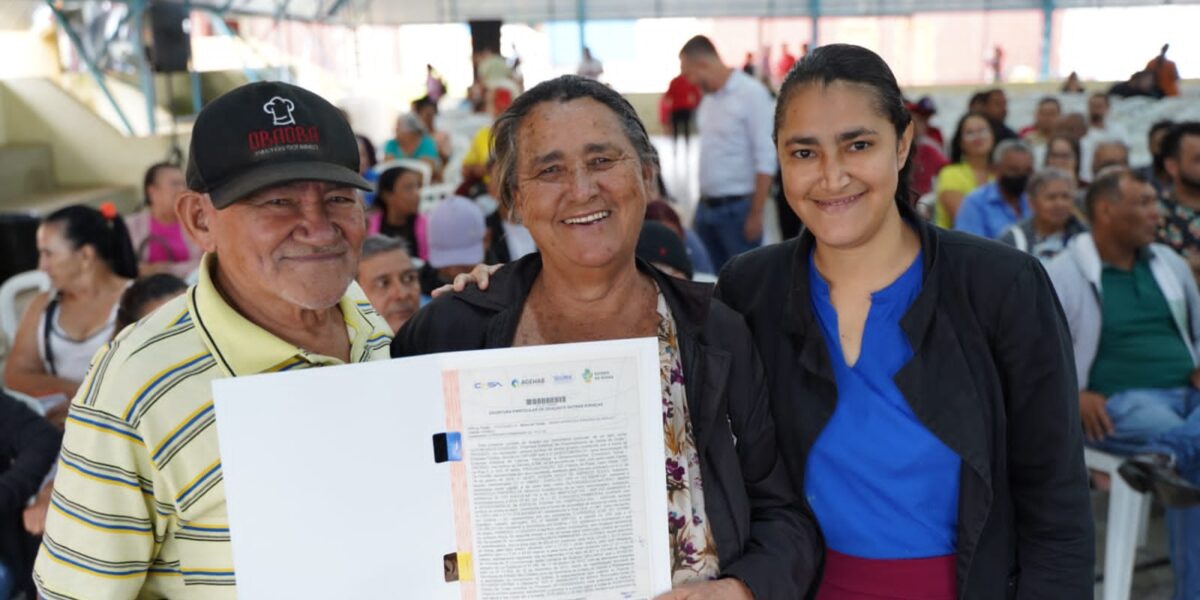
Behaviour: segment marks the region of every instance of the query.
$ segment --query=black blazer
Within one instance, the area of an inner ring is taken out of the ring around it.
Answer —
[[[1054,291],[1037,258],[1006,246],[969,235],[934,228],[905,207],[900,210],[920,235],[924,270],[923,288],[900,322],[915,355],[893,378],[921,423],[961,457],[956,570],[960,599],[1089,599],[1093,597],[1094,533],[1082,442],[1077,386],[1069,333]],[[765,368],[782,454],[802,498],[807,454],[836,408],[837,392],[830,356],[811,304],[808,269],[815,238],[805,229],[799,238],[734,257],[721,272],[717,296],[746,317]]]
[[[777,451],[774,428],[761,369],[750,336],[740,316],[712,297],[712,285],[682,281],[665,275],[640,261],[639,269],[655,278],[675,318],[685,377],[685,389],[704,480],[706,510],[717,549],[722,576],[737,577],[749,587],[757,600],[793,600],[802,596],[815,578],[820,550],[815,526],[802,510]],[[462,293],[439,297],[418,312],[397,332],[391,347],[393,357],[450,351],[511,347],[527,295],[542,266],[540,254],[534,253],[504,267],[492,276],[487,293],[473,287]]]

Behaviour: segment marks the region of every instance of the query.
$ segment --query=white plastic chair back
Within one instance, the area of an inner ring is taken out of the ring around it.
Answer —
[[[34,270],[21,273],[11,277],[0,286],[0,335],[5,348],[11,347],[11,343],[15,336],[19,322],[25,307],[35,293],[49,290],[51,285],[49,277],[43,272]]]
[[[1100,597],[1104,600],[1128,600],[1130,596],[1137,548],[1146,542],[1151,500],[1148,494],[1139,493],[1128,485],[1119,475],[1118,468],[1126,458],[1085,446],[1084,451],[1085,464],[1090,469],[1108,474],[1111,482],[1105,538],[1103,593]]]

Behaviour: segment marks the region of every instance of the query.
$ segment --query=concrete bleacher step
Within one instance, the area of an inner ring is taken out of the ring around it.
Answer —
[[[14,144],[0,146],[0,205],[16,201],[34,194],[50,192],[55,187],[52,168],[51,151],[48,144]]]
[[[60,208],[75,204],[84,204],[98,208],[103,202],[113,202],[121,214],[128,214],[136,210],[138,206],[137,189],[128,186],[116,185],[98,185],[85,187],[57,188],[45,192],[29,194],[12,202],[3,203],[0,207],[0,212],[26,214],[38,217],[42,217]]]

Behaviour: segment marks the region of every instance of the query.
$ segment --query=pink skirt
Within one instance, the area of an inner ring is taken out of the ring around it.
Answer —
[[[823,577],[815,600],[956,600],[955,555],[917,559],[886,560],[861,558],[826,549],[826,557]]]

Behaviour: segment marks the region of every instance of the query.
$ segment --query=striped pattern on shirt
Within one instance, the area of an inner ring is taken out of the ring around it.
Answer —
[[[122,333],[94,357],[92,367],[72,403],[41,550],[36,563],[34,578],[43,596],[50,599],[165,598],[235,598],[236,592],[211,386],[215,379],[342,363],[339,359],[308,353],[254,325],[226,304],[209,277],[210,260],[205,256],[198,285]],[[354,363],[387,358],[391,331],[354,283],[339,304],[347,329]]]

